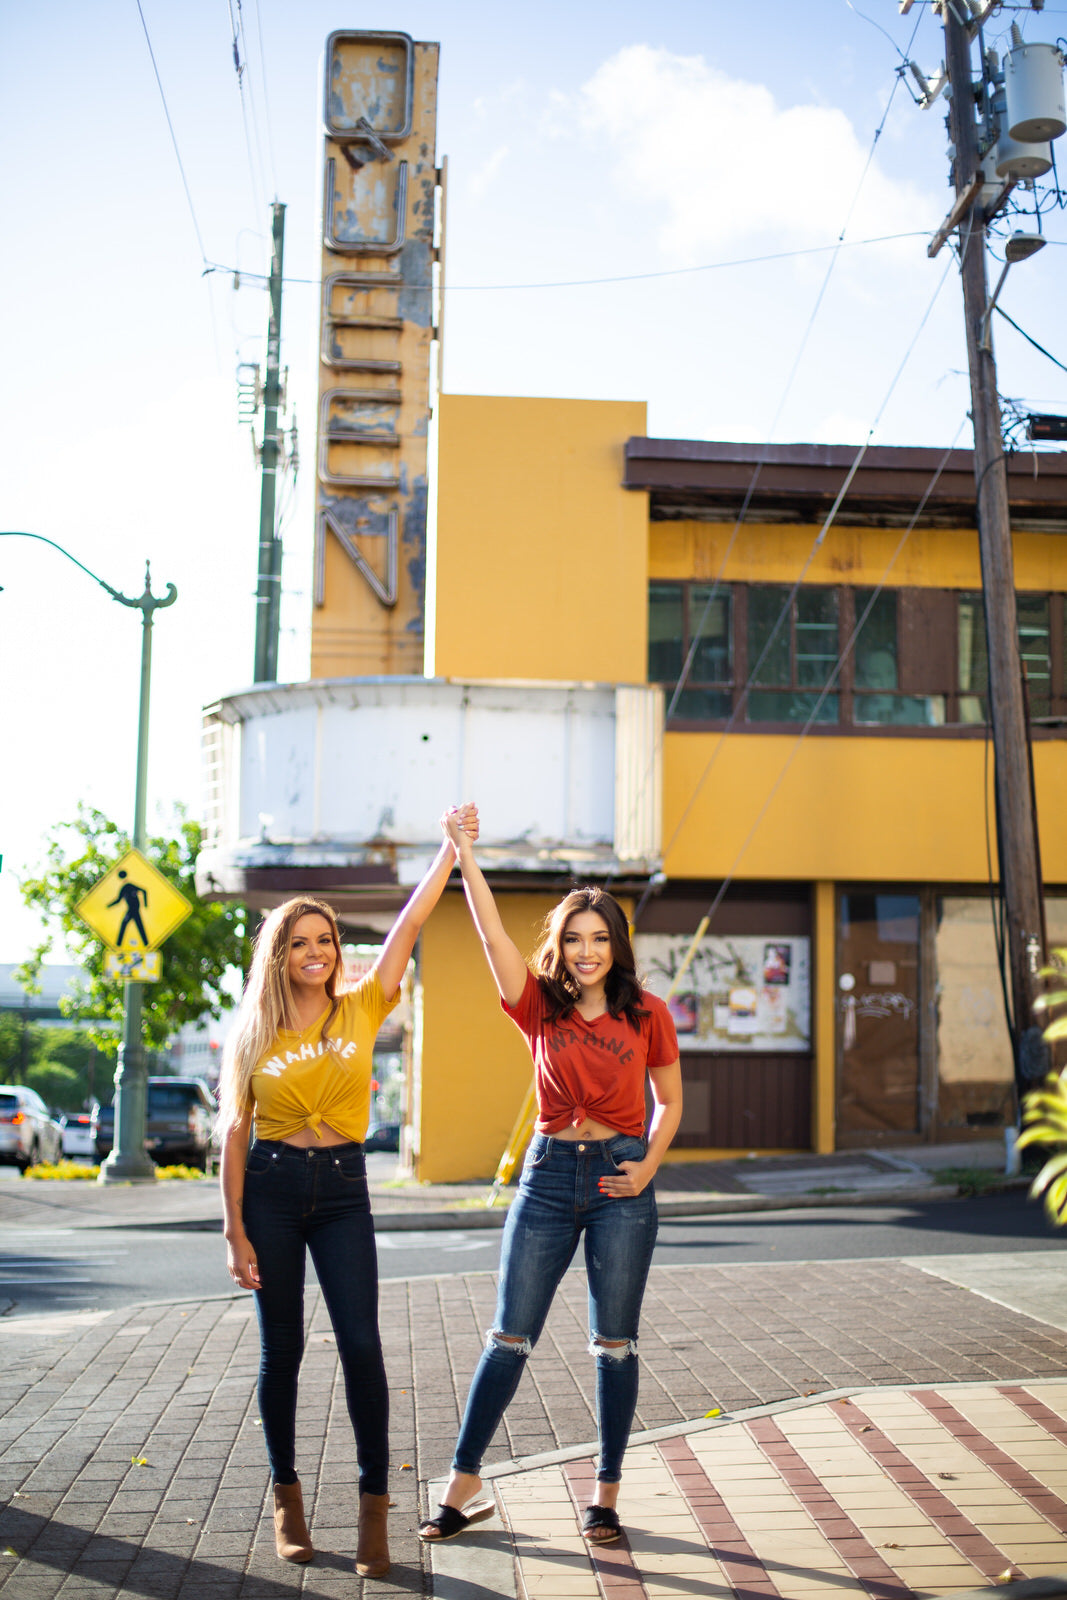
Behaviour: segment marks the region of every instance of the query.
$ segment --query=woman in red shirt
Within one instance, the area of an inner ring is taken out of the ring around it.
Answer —
[[[543,1327],[552,1299],[584,1233],[590,1316],[590,1353],[596,1357],[599,1455],[595,1501],[585,1512],[582,1531],[591,1544],[611,1543],[622,1532],[616,1509],[623,1458],[636,1405],[638,1382],[637,1338],[640,1309],[658,1227],[652,1179],[679,1125],[682,1103],[677,1038],[667,1006],[639,986],[626,918],[616,900],[599,888],[576,889],[549,915],[532,973],[506,932],[491,891],[474,858],[472,842],[450,815],[441,822],[456,851],[468,902],[506,1012],[523,1032],[533,1054],[539,1115],[504,1232],[495,1320],[473,1380],[440,1513],[422,1524],[419,1535],[427,1542],[450,1538],[494,1510],[492,1503],[476,1501],[483,1457]],[[651,1083],[654,1111],[645,1139],[645,1073]]]

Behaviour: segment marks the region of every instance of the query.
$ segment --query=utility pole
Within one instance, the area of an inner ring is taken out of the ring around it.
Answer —
[[[1046,1052],[1033,1008],[1037,968],[1044,962],[1042,901],[1036,816],[1030,804],[1029,735],[1019,649],[1009,500],[994,357],[989,333],[985,216],[976,198],[959,222],[959,242],[973,421],[976,504],[987,637],[990,715],[994,750],[997,836],[1014,1026],[1015,1078],[1021,1092],[1046,1072]],[[954,150],[954,180],[958,206],[974,188],[979,168],[978,126],[971,70],[971,43],[966,10],[953,0],[942,1],[950,101],[950,132]]]
[[[281,454],[278,431],[278,415],[281,399],[280,333],[281,319],[285,205],[275,202],[272,207],[272,252],[269,285],[270,306],[264,391],[264,426],[261,453],[261,496],[254,675],[255,683],[276,681],[280,620],[280,603],[282,548],[275,528],[278,468]]]

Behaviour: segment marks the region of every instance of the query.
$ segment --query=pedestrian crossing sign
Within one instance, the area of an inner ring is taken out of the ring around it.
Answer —
[[[140,851],[131,848],[93,887],[77,906],[77,912],[110,950],[119,956],[128,958],[146,950],[156,950],[193,910],[190,901],[165,878]]]

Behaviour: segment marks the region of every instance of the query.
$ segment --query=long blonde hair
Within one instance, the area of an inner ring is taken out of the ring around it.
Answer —
[[[300,897],[283,903],[268,914],[253,939],[253,960],[233,1029],[226,1042],[220,1080],[220,1132],[223,1136],[238,1125],[251,1107],[250,1081],[255,1067],[282,1029],[300,1031],[287,971],[294,924],[305,914],[321,915],[330,925],[336,960],[324,989],[331,1006],[321,1032],[324,1040],[339,1008],[343,963],[337,917],[330,906],[314,898]]]

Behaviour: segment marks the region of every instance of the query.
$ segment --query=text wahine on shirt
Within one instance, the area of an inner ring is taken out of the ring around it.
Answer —
[[[341,1060],[348,1060],[358,1049],[357,1042],[351,1041],[342,1047],[336,1046],[332,1040],[320,1038],[318,1041],[305,1043],[296,1051],[284,1051],[284,1061],[281,1053],[271,1057],[255,1070],[260,1073],[274,1077],[280,1076],[289,1065],[307,1060],[311,1060],[328,1053],[334,1055]]]
[[[624,1040],[619,1038],[606,1038],[587,1032],[580,1035],[572,1029],[556,1024],[551,1033],[546,1032],[546,1042],[549,1050],[560,1050],[569,1045],[596,1047],[617,1057],[620,1065],[627,1065],[634,1059],[634,1052],[631,1046],[622,1051]]]

